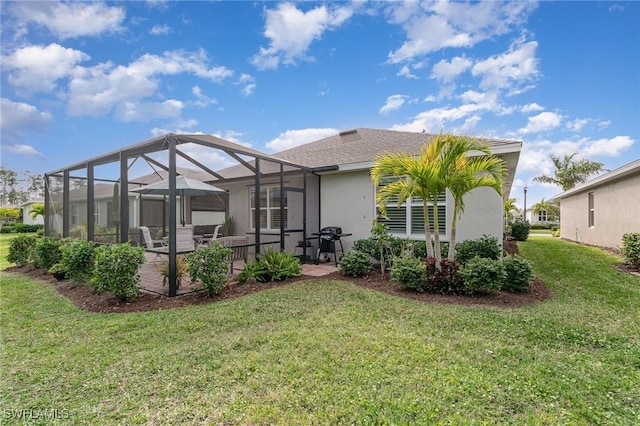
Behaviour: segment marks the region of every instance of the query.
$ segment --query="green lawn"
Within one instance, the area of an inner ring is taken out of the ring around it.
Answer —
[[[9,245],[12,238],[19,234],[0,234],[0,271],[10,266],[13,266],[13,263],[9,263],[6,259],[8,252]]]
[[[18,415],[59,417],[60,424],[527,424],[542,425],[591,424],[627,425],[640,423],[640,278],[624,275],[609,266],[617,259],[602,251],[542,237],[521,244],[521,252],[533,262],[536,273],[556,292],[554,299],[532,306],[509,310],[426,304],[390,296],[342,282],[314,279],[220,303],[163,311],[132,314],[97,314],[80,311],[48,285],[3,273],[1,285],[2,347],[0,408],[6,425],[27,423]]]

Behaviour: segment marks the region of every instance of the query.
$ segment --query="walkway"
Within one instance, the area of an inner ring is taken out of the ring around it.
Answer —
[[[168,285],[163,285],[163,276],[159,271],[157,265],[167,261],[167,256],[161,255],[157,256],[151,253],[145,253],[146,263],[141,266],[139,270],[141,278],[141,285],[145,291],[151,292],[159,294],[168,295]],[[328,275],[339,270],[334,263],[322,263],[317,265],[313,264],[302,264],[302,276],[319,277]],[[198,290],[198,285],[191,285],[190,278],[187,274],[183,280],[177,294],[180,295],[190,293]],[[237,272],[242,269],[244,262],[240,260],[234,263],[234,271]]]

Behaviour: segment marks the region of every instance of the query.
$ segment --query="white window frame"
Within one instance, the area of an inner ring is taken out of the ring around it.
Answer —
[[[423,200],[418,197],[413,197],[397,207],[397,201],[390,200],[387,205],[387,209],[404,209],[404,231],[390,227],[388,232],[392,235],[403,238],[415,240],[424,240],[425,236],[423,231],[424,227],[423,214],[422,210],[423,206]],[[440,230],[439,234],[442,240],[448,240],[447,227],[447,221],[446,221],[448,206],[448,198],[444,192],[438,199],[438,209],[439,213],[438,217],[440,224]],[[420,224],[421,231],[413,231],[413,214],[418,214],[417,220]],[[427,208],[433,208],[433,202],[427,201]],[[431,230],[433,236],[434,228],[432,225]],[[393,178],[387,177],[388,181]],[[389,222],[385,223],[389,226]]]
[[[274,219],[274,210],[280,212],[280,205],[276,206],[272,205],[272,192],[280,191],[280,186],[260,186],[261,191],[266,190],[267,194],[266,193],[267,206],[260,205],[260,209],[266,211],[266,227],[260,227],[261,231],[280,231],[279,222],[276,215]],[[249,187],[249,226],[251,231],[255,231],[255,209],[254,205],[255,195],[255,187]],[[287,193],[285,190],[285,195],[283,199],[284,205],[284,223],[285,229],[287,228],[288,216],[288,201]],[[277,224],[271,223],[275,220],[277,220]]]
[[[588,195],[588,226],[591,228],[595,227],[595,207],[594,192],[589,192]]]

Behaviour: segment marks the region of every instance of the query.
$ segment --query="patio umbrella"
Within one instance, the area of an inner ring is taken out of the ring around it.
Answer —
[[[225,193],[225,190],[185,176],[176,176],[176,194],[180,196],[180,221],[183,226],[184,224],[183,211],[185,207],[184,204],[184,196],[201,196],[212,195],[218,193]],[[130,191],[142,194],[146,194],[169,195],[169,180],[164,180],[144,186]]]

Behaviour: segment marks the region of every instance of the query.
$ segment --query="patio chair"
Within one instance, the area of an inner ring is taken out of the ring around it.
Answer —
[[[143,238],[144,242],[145,248],[150,249],[157,247],[166,247],[167,243],[163,240],[153,240],[151,236],[149,228],[145,226],[140,226],[139,228],[142,233]]]
[[[176,229],[176,249],[178,252],[185,251],[192,251],[195,249],[195,245],[193,229],[192,225],[185,225],[183,226],[178,226]]]

